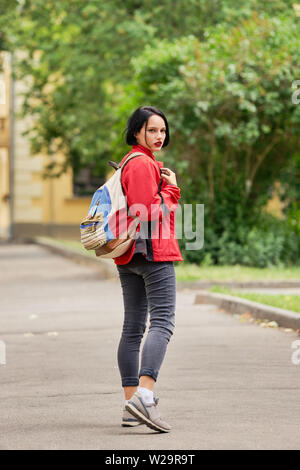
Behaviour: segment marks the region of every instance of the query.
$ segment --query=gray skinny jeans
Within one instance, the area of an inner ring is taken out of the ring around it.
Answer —
[[[173,261],[161,262],[147,261],[142,254],[135,254],[130,262],[125,265],[116,265],[118,270],[123,294],[124,314],[123,330],[118,349],[117,357],[123,387],[128,386],[139,386],[139,376],[146,375],[156,380],[165,355],[167,346],[175,326],[176,281]],[[148,309],[150,316],[150,327],[143,348],[141,358],[141,366],[139,370],[139,358],[140,346],[146,327]]]

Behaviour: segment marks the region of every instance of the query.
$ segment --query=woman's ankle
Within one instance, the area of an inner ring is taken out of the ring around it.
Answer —
[[[134,394],[137,390],[138,387],[136,386],[129,386],[127,387],[123,387],[124,389],[125,400],[129,400]]]
[[[153,392],[154,387],[155,383],[155,380],[150,376],[141,376],[139,380],[139,387],[142,387],[147,389]]]

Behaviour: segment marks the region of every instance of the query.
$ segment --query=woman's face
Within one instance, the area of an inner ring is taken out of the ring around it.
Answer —
[[[147,123],[144,124],[139,132],[135,134],[136,139],[138,143],[146,148],[150,149],[152,153],[160,150],[164,142],[166,135],[166,128],[164,120],[159,116],[154,114],[150,116]],[[146,130],[146,124],[148,125]]]

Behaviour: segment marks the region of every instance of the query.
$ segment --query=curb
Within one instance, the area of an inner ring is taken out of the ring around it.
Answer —
[[[42,238],[38,237],[34,237],[26,240],[27,242],[36,244],[47,249],[52,252],[70,259],[80,264],[84,264],[92,267],[99,271],[105,279],[110,280],[114,280],[118,279],[118,273],[115,264],[112,260],[104,259],[100,259],[94,258],[88,254],[80,253],[76,251],[71,248],[63,246],[59,244],[54,241],[52,242],[46,241]]]
[[[249,313],[254,317],[260,319],[266,319],[269,321],[277,321],[278,326],[295,329],[300,329],[300,313],[295,312],[263,304],[245,299],[223,294],[211,293],[204,291],[199,291],[195,296],[194,304],[214,304],[231,313],[235,313],[240,314]]]

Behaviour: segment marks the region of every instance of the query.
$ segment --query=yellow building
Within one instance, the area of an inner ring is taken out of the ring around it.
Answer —
[[[9,159],[10,153],[10,124],[9,113],[10,115],[9,105],[10,101],[9,96],[9,87],[8,85],[10,80],[9,63],[9,55],[3,55],[3,63],[4,71],[0,75],[0,238],[8,238],[10,234],[11,219],[10,200],[10,175],[11,171]]]
[[[20,94],[24,89],[24,85],[17,80],[14,84],[11,77],[11,55],[2,51],[3,71],[0,75],[0,239],[17,239],[40,235],[76,238],[80,238],[79,227],[82,218],[86,215],[90,201],[90,197],[76,197],[73,193],[73,179],[72,170],[58,178],[43,179],[41,175],[45,164],[49,161],[50,157],[43,155],[31,155],[29,141],[21,134],[28,127],[28,121],[24,119],[19,119],[14,116],[21,110],[22,100]],[[59,156],[55,155],[56,161]]]

